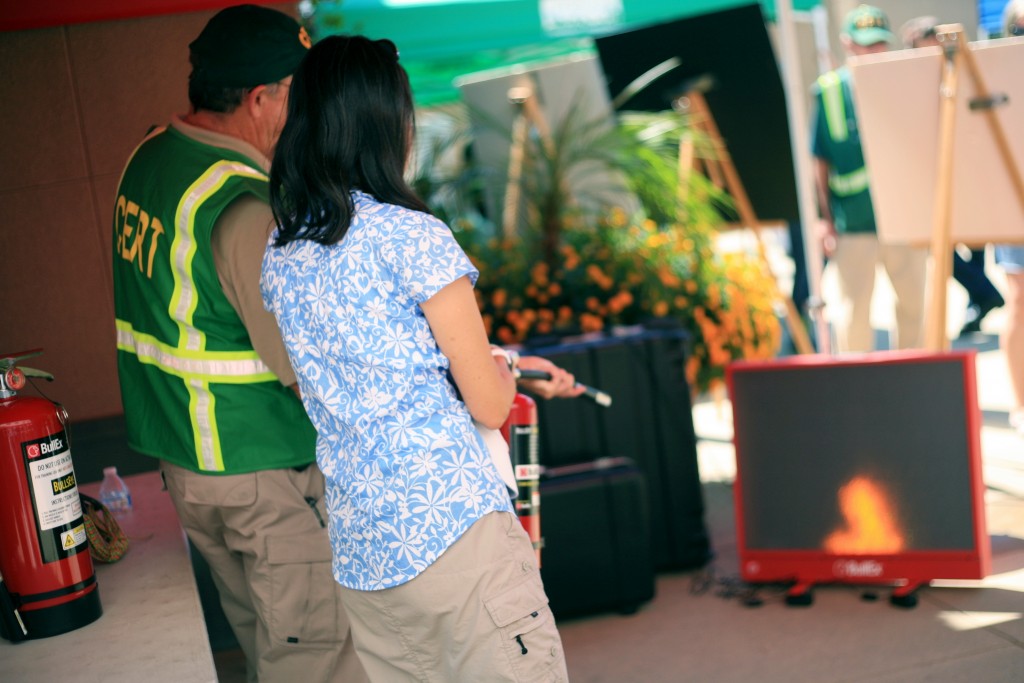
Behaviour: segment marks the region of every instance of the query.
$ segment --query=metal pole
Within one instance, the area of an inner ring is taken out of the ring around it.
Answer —
[[[818,220],[815,199],[814,179],[809,149],[808,123],[805,104],[807,95],[804,91],[793,21],[792,3],[788,0],[775,0],[777,28],[779,35],[780,65],[785,93],[790,132],[792,154],[795,166],[799,207],[810,297],[809,302],[811,315],[815,326],[818,352],[830,354],[830,335],[821,304],[821,272],[823,257],[820,244],[814,232]]]

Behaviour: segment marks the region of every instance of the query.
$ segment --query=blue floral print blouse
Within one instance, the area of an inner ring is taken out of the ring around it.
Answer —
[[[463,275],[475,282],[478,274],[446,225],[430,215],[379,202],[365,193],[354,192],[355,218],[343,239],[332,246],[300,239],[281,247],[268,246],[262,265],[261,290],[266,307],[275,315],[309,415],[318,432],[317,461],[326,478],[326,499],[335,578],[342,586],[360,590],[375,590],[401,585],[425,570],[477,520],[491,511],[512,511],[510,497],[465,407],[447,377],[449,362],[439,349],[419,305]]]

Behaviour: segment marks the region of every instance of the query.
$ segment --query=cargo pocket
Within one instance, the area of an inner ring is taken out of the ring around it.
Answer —
[[[342,623],[344,619],[336,585],[331,570],[331,551],[325,533],[311,533],[288,536],[267,537],[267,555],[270,575],[271,611],[270,635],[274,642],[302,646],[334,646],[342,641],[347,632]]]
[[[193,475],[175,478],[182,490],[182,497],[185,502],[192,504],[233,508],[241,508],[253,505],[257,499],[257,484],[255,472],[237,475],[215,476],[199,476]]]
[[[500,594],[485,601],[485,605],[501,636],[503,649],[510,662],[517,680],[526,683],[561,680],[560,663],[562,659],[561,642],[538,574],[531,574],[527,579]]]

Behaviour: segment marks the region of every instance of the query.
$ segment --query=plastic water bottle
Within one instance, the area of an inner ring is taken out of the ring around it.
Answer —
[[[129,513],[132,509],[132,498],[128,487],[118,474],[116,466],[104,467],[104,477],[99,490],[100,501],[115,515]]]

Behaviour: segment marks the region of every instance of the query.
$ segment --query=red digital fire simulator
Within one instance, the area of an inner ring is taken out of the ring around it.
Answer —
[[[942,353],[899,351],[834,357],[802,356],[762,362],[744,361],[731,364],[725,372],[733,410],[736,461],[735,500],[738,551],[742,578],[749,583],[788,583],[787,604],[810,605],[814,584],[838,583],[893,586],[891,603],[908,607],[916,604],[916,589],[936,579],[982,579],[990,569],[990,546],[985,523],[980,452],[980,417],[973,350]]]

